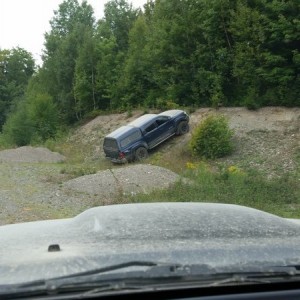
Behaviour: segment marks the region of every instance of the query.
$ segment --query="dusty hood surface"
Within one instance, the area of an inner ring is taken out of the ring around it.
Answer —
[[[257,264],[282,265],[293,262],[299,264],[300,258],[300,226],[298,221],[285,219],[253,209],[235,205],[200,203],[150,203],[148,204],[129,204],[98,207],[90,209],[71,219],[56,220],[7,225],[0,227],[0,283],[5,284],[26,282],[39,279],[46,279],[86,271],[119,263],[139,260],[186,264],[206,264],[215,268],[233,265]],[[60,251],[49,252],[48,247],[54,244],[60,245]]]

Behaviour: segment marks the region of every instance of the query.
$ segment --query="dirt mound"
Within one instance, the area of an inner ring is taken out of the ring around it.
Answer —
[[[133,195],[139,193],[147,193],[155,189],[159,189],[166,188],[180,179],[179,175],[171,171],[161,167],[145,164],[135,164],[137,165],[125,166],[118,168],[101,171],[95,174],[82,176],[71,180],[65,183],[63,186],[76,191],[87,193],[91,195],[102,195],[100,196],[107,199],[120,196]]]
[[[61,162],[65,160],[64,156],[58,153],[54,152],[52,152],[46,148],[38,147],[25,146],[19,148],[0,151],[0,162],[17,162],[36,163],[43,162],[52,163]]]

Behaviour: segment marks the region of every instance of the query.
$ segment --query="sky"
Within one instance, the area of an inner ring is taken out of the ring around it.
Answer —
[[[53,18],[54,14],[53,11],[58,9],[63,0],[0,0],[0,50],[19,47],[31,52],[37,63],[41,63],[40,57],[42,53],[44,38],[44,33],[50,31],[50,26],[49,21]],[[103,17],[104,4],[109,0],[86,0],[93,7],[95,14],[97,20]],[[135,8],[142,7],[148,0],[128,0]]]

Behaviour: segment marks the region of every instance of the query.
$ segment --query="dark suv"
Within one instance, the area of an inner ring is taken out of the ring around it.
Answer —
[[[138,118],[127,125],[119,128],[105,137],[103,147],[105,153],[107,158],[116,163],[122,163],[137,160],[142,160],[148,157],[148,150],[153,148],[175,134],[180,135],[187,133],[189,130],[189,117],[186,112],[179,110],[169,110],[159,114],[146,114]]]

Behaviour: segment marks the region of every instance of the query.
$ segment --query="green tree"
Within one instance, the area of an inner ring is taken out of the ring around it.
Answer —
[[[232,44],[232,39],[229,32],[230,10],[234,8],[235,3],[228,0],[216,1],[196,1],[189,0],[175,2],[161,1],[151,2],[145,9],[145,22],[147,26],[144,33],[140,31],[140,37],[143,42],[140,46],[136,41],[135,46],[130,40],[130,46],[134,46],[134,51],[129,48],[125,77],[127,82],[137,82],[136,90],[146,98],[148,104],[157,104],[160,99],[166,99],[181,105],[200,104],[209,104],[214,103],[225,102],[231,91],[229,87],[231,78]],[[129,72],[129,66],[133,67],[138,59],[139,73]],[[132,87],[128,91],[128,99],[133,99],[136,93]]]
[[[237,94],[246,102],[246,105],[256,106],[267,105],[297,105],[298,99],[296,95],[299,91],[299,68],[293,59],[294,55],[299,47],[297,42],[300,37],[299,33],[300,23],[299,19],[300,9],[299,5],[294,1],[271,1],[261,0],[250,3],[242,0],[237,0],[237,10],[232,15],[230,30],[233,34],[235,43],[234,48],[233,74],[236,79]]]
[[[82,118],[85,113],[98,108],[99,106],[99,98],[97,94],[96,87],[96,65],[97,59],[95,51],[95,41],[93,37],[93,32],[89,29],[84,32],[83,43],[82,47],[79,48],[78,52],[78,56],[76,60],[75,73],[74,84],[73,88],[75,103],[75,111],[78,119]]]
[[[118,83],[117,87],[117,91],[120,95],[119,98],[122,102],[124,106],[137,106],[144,103],[146,96],[148,90],[150,86],[150,77],[148,73],[149,67],[148,61],[145,56],[145,46],[147,42],[146,38],[148,34],[148,27],[146,23],[145,17],[141,15],[136,21],[133,26],[129,34],[129,47],[127,57],[124,64],[124,68],[122,71],[122,75]]]
[[[99,95],[98,106],[101,109],[111,109],[113,106],[113,97],[117,98],[115,106],[119,106],[118,105],[119,98],[114,95],[116,94],[115,87],[117,82],[120,75],[120,69],[123,63],[123,56],[118,55],[116,40],[114,36],[110,36],[106,37],[104,36],[100,38],[97,35],[96,46],[97,59],[96,68],[96,86],[97,94]]]
[[[84,0],[80,6],[77,0],[65,0],[59,7],[55,14],[54,18],[50,21],[51,27],[51,31],[45,35],[45,52],[43,58],[43,66],[41,72],[41,83],[48,86],[46,92],[52,97],[58,108],[60,113],[60,117],[67,123],[71,123],[77,120],[78,115],[75,108],[76,106],[75,94],[73,89],[76,75],[76,62],[79,56],[80,51],[87,40],[87,32],[93,34],[95,20],[94,20],[92,7]]]
[[[25,92],[26,87],[30,78],[31,78],[35,71],[35,65],[34,60],[31,54],[25,50],[21,48],[14,48],[10,50],[0,50],[0,129],[5,122],[7,114],[12,110],[14,105],[17,105],[17,102],[21,99]]]
[[[128,49],[128,35],[137,17],[138,11],[134,9],[124,0],[112,0],[105,4],[104,18],[98,22],[97,31],[95,36],[96,44],[96,54],[98,58],[96,74],[96,89],[99,96],[99,108],[103,109],[112,108],[120,108],[121,103],[124,96],[126,97],[126,92],[121,88],[123,85],[123,76],[124,64]]]
[[[132,5],[125,0],[111,0],[105,4],[104,13],[104,21],[108,24],[111,34],[115,37],[117,45],[117,51],[127,51],[128,47],[128,36],[129,32],[133,25],[133,24],[137,17],[137,10],[133,9]]]

